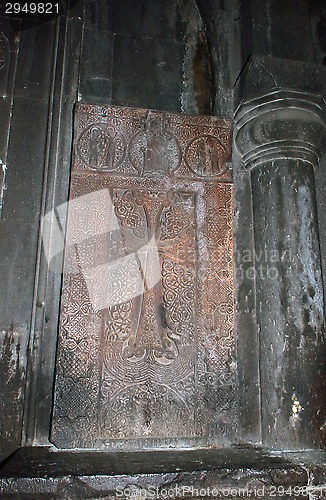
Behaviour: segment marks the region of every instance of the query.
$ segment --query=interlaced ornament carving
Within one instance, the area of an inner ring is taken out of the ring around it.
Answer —
[[[75,124],[76,128],[66,243],[52,437],[55,446],[90,448],[116,447],[126,449],[145,446],[145,441],[152,439],[164,446],[179,439],[204,444],[206,439],[214,439],[216,443],[234,439],[237,423],[233,288],[233,228],[232,183],[230,168],[230,125],[227,120],[210,117],[197,117],[110,106],[77,105]]]

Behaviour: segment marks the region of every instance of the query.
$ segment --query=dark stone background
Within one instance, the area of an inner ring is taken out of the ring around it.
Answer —
[[[28,19],[9,18],[0,10],[0,29],[10,41],[10,59],[6,53],[5,69],[0,73],[0,189],[3,184],[0,226],[1,237],[0,286],[1,319],[0,330],[0,456],[3,460],[22,445],[47,445],[51,415],[61,276],[47,269],[40,238],[40,221],[43,214],[67,200],[72,134],[73,107],[77,101],[142,107],[187,113],[233,117],[235,107],[243,91],[242,78],[254,56],[271,57],[271,68],[283,67],[293,88],[300,90],[300,82],[292,75],[299,74],[312,83],[311,88],[321,89],[326,53],[326,8],[323,0],[241,0],[80,0],[67,16],[31,28]],[[253,284],[245,279],[237,279],[237,309],[239,389],[239,401],[242,407],[240,440],[259,444],[261,440],[258,350]],[[236,248],[239,256],[245,249],[252,249],[252,226],[250,180],[235,151],[234,158]],[[326,283],[326,178],[324,161],[316,175],[320,241]],[[252,265],[239,259],[236,264],[239,269]]]

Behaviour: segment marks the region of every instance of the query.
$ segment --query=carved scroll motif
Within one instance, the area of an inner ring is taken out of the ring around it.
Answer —
[[[167,443],[172,439],[198,440],[210,437],[223,440],[234,435],[237,410],[235,403],[235,370],[233,316],[233,218],[231,174],[228,168],[230,152],[230,127],[228,121],[215,118],[186,116],[118,107],[78,105],[76,113],[76,139],[72,175],[63,289],[52,439],[57,446],[82,447],[122,446],[127,449],[135,443],[141,448],[149,437]]]

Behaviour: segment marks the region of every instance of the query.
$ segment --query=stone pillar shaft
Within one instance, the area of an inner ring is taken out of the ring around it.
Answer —
[[[326,414],[326,354],[324,336],[324,306],[314,180],[314,171],[324,143],[326,129],[322,112],[322,101],[297,92],[280,91],[241,104],[236,117],[236,144],[251,174],[254,231],[256,304],[260,343],[260,369],[262,432],[263,444],[271,448],[282,449],[302,449],[322,447],[325,443],[324,425]]]
[[[265,443],[273,447],[299,448],[319,447],[321,439],[320,431],[325,415],[325,390],[323,322],[323,299],[316,211],[314,196],[314,179],[312,165],[293,159],[278,159],[256,167],[251,174],[254,215],[257,315],[260,332],[260,361],[262,408],[262,431]]]

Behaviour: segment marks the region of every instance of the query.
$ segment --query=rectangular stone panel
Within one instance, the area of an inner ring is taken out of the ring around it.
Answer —
[[[63,248],[63,228],[68,214],[52,434],[52,442],[58,447],[139,449],[182,443],[187,444],[231,441],[235,436],[237,419],[234,323],[233,256],[233,188],[230,168],[231,132],[229,121],[213,117],[198,117],[140,109],[79,104],[76,108],[74,149],[69,203],[56,208],[52,216],[52,230],[56,244],[48,254],[49,265],[55,265],[56,256]]]

